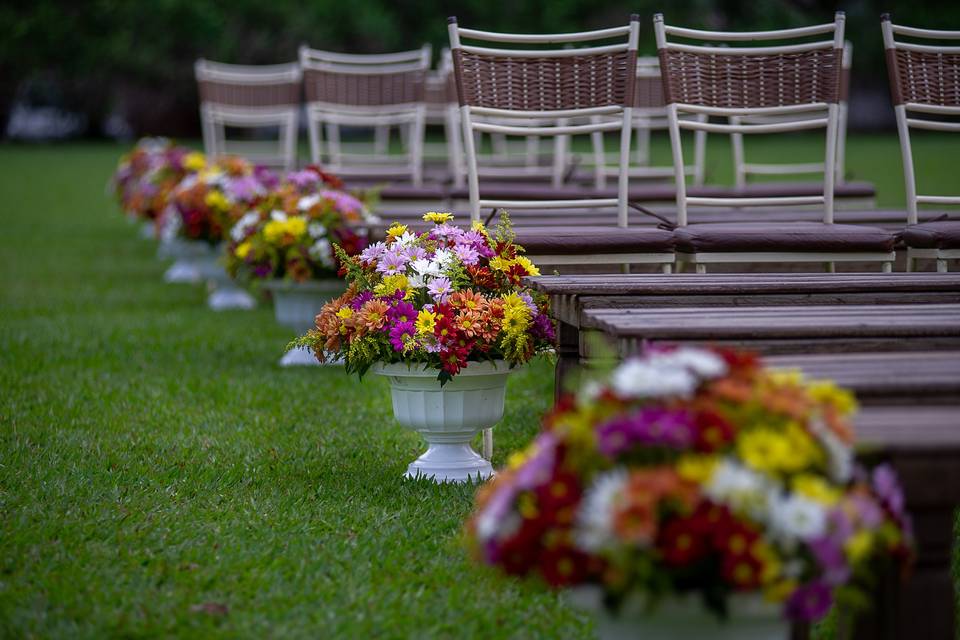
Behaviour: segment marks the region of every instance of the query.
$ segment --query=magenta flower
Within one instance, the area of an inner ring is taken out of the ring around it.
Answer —
[[[350,306],[354,311],[358,311],[364,304],[373,298],[373,292],[369,290],[366,290],[361,292],[350,302]]]
[[[414,306],[407,302],[401,300],[387,310],[387,318],[392,323],[396,323],[413,322],[416,318],[418,314]]]
[[[628,416],[616,418],[600,426],[597,433],[598,439],[598,447],[602,453],[610,457],[614,457],[638,444],[679,448],[692,446],[693,440],[692,416],[685,410],[673,410],[660,407],[645,407]]]
[[[531,329],[532,334],[537,338],[549,341],[555,341],[555,331],[552,320],[545,314],[539,314],[534,317]]]
[[[830,587],[824,582],[817,579],[797,588],[788,599],[785,606],[787,616],[793,620],[808,621],[820,620],[830,609],[833,600]]]
[[[390,343],[394,350],[398,352],[404,350],[405,341],[412,339],[415,333],[415,327],[413,321],[407,321],[398,323],[390,329],[389,336]]]

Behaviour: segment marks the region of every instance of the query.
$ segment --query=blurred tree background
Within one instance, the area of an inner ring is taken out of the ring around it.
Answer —
[[[445,16],[457,15],[462,25],[484,29],[520,32],[559,32],[617,25],[633,12],[641,14],[641,52],[654,53],[651,15],[662,10],[670,22],[687,26],[733,30],[776,28],[825,22],[837,7],[847,12],[847,35],[854,45],[854,99],[873,96],[856,108],[864,117],[851,117],[852,125],[879,126],[891,120],[879,23],[880,13],[890,10],[898,22],[933,28],[960,28],[960,1],[853,0],[837,2],[828,0],[631,0],[459,0],[310,0],[30,0],[0,4],[0,25],[4,26],[0,49],[0,124],[4,130],[14,105],[55,107],[82,116],[81,135],[98,136],[117,132],[110,123],[122,122],[128,134],[198,135],[197,99],[192,64],[198,56],[233,63],[265,64],[294,60],[300,42],[318,48],[363,53],[415,48],[429,41],[437,54],[447,41]]]

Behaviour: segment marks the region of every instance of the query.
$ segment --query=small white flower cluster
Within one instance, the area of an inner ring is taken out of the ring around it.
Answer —
[[[584,496],[576,516],[575,541],[580,548],[588,552],[597,552],[614,546],[617,541],[613,531],[613,517],[616,498],[624,491],[629,473],[624,468],[618,468],[598,475]]]
[[[674,350],[651,353],[641,358],[627,360],[614,371],[612,378],[612,387],[619,396],[626,399],[650,397],[676,396],[685,397],[692,395],[701,381],[725,375],[728,369],[724,360],[711,351],[690,347],[682,347]]]
[[[253,228],[258,224],[260,218],[258,212],[254,211],[249,211],[238,220],[231,229],[230,233],[232,239],[236,242],[242,242]]]
[[[827,512],[823,505],[800,494],[785,492],[780,483],[764,475],[745,467],[730,459],[724,459],[717,466],[705,487],[705,495],[715,502],[729,506],[733,511],[745,514],[757,522],[765,524],[773,539],[783,548],[789,550],[795,546],[798,540],[809,540],[824,534],[827,524]]]

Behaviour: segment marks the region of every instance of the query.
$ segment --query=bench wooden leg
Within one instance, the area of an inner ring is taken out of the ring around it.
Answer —
[[[558,322],[558,329],[557,362],[555,376],[555,399],[559,399],[568,384],[573,384],[573,377],[579,365],[580,345],[580,333],[578,327],[562,322]]]

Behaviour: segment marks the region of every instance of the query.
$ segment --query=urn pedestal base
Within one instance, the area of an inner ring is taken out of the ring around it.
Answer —
[[[428,450],[415,461],[409,465],[404,477],[412,478],[425,477],[438,482],[466,482],[472,480],[482,481],[488,479],[493,475],[492,464],[475,451],[469,443],[449,444],[432,443],[428,442]]]

